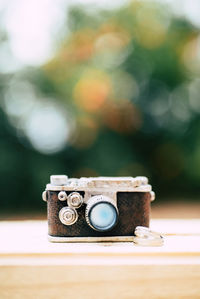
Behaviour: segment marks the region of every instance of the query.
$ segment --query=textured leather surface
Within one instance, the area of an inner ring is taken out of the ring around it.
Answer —
[[[150,193],[136,192],[117,192],[117,205],[119,212],[119,219],[117,224],[112,230],[105,232],[99,232],[94,230],[86,223],[85,216],[85,209],[86,205],[84,204],[77,210],[79,217],[76,223],[70,226],[67,226],[61,223],[58,216],[59,212],[62,207],[67,206],[67,201],[62,201],[58,200],[58,192],[52,191],[48,191],[48,198],[47,202],[48,210],[48,229],[49,235],[53,236],[62,237],[62,236],[69,237],[87,237],[110,236],[132,236],[136,226],[149,226],[150,202]],[[83,195],[84,195],[84,192],[79,192]]]

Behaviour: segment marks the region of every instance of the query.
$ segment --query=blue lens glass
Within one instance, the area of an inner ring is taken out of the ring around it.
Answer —
[[[91,209],[89,217],[90,219],[90,221],[93,227],[100,231],[104,231],[109,230],[116,224],[117,220],[117,212],[114,206],[109,203],[102,202],[97,204]]]

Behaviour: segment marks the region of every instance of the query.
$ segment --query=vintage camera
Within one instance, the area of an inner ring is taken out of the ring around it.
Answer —
[[[53,242],[73,242],[124,241],[131,241],[134,231],[137,226],[142,226],[149,227],[150,203],[156,197],[151,188],[146,177],[93,177],[87,178],[83,177],[79,179],[69,178],[64,175],[53,175],[50,179],[50,184],[47,184],[46,189],[43,193],[43,200],[47,201],[48,219],[48,230],[49,240]]]

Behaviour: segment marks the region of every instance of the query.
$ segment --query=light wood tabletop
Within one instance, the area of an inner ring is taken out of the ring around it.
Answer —
[[[0,221],[0,228],[1,241],[0,246],[0,298],[127,298],[200,298],[200,219],[195,218],[191,219],[152,219],[150,228],[164,235],[164,245],[160,247],[143,247],[137,246],[132,243],[49,243],[47,239],[47,224],[46,220]]]

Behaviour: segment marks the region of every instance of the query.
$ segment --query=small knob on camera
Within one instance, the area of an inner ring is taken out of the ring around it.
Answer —
[[[65,225],[70,225],[74,224],[77,220],[78,218],[78,214],[75,209],[67,207],[64,207],[60,210],[59,214],[59,218],[61,222]]]
[[[45,201],[46,203],[47,199],[47,191],[43,191],[42,196],[43,201]]]
[[[151,197],[151,201],[154,201],[155,199],[155,192],[153,191],[150,192]]]
[[[60,201],[65,201],[67,199],[67,195],[65,191],[61,191],[60,193],[59,191],[58,198]]]
[[[83,198],[80,193],[76,192],[73,192],[69,194],[68,197],[67,201],[68,205],[69,206],[74,208],[78,208],[82,205],[83,201]]]

